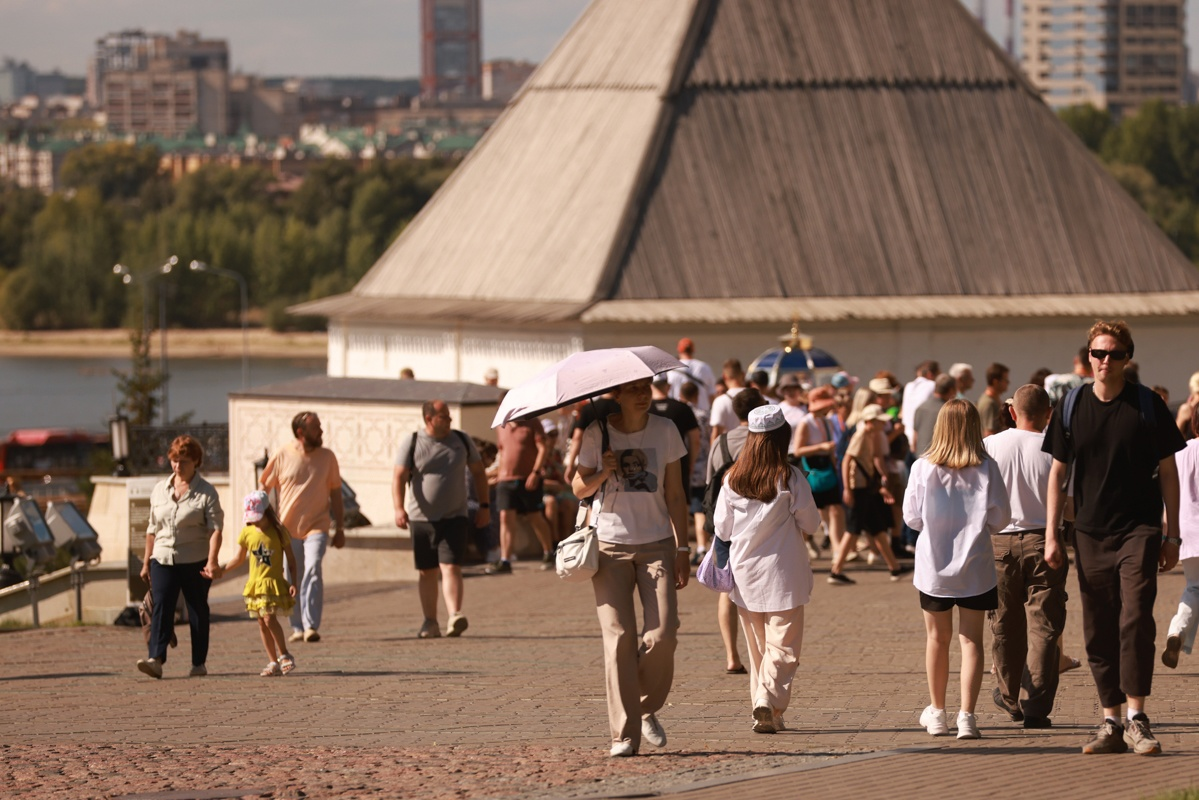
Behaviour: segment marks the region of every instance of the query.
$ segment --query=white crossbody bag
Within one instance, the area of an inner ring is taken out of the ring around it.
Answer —
[[[557,575],[563,580],[569,582],[580,582],[591,579],[598,571],[599,559],[599,544],[597,528],[600,512],[596,512],[588,525],[587,523],[589,504],[581,501],[576,521],[576,531],[557,545],[555,563]],[[602,436],[601,456],[610,448],[606,423],[600,421]],[[601,484],[598,507],[602,510],[604,495],[604,488]]]

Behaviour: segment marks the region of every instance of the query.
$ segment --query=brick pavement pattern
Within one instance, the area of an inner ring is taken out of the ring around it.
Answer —
[[[917,723],[928,696],[923,669],[924,633],[916,593],[908,582],[891,583],[886,572],[858,569],[856,587],[828,586],[818,574],[787,731],[773,736],[752,734],[747,677],[726,675],[715,619],[716,596],[695,582],[680,594],[682,625],[674,691],[661,716],[669,745],[631,759],[608,759],[601,644],[589,585],[569,585],[530,564],[516,564],[513,576],[470,577],[465,586],[470,628],[460,639],[417,640],[421,617],[414,583],[328,589],[321,643],[294,645],[299,669],[285,678],[258,678],[265,659],[254,622],[243,614],[237,585],[214,587],[214,620],[208,678],[190,679],[186,626],[159,682],[143,676],[133,666],[144,653],[140,630],[115,627],[61,628],[0,633],[0,755],[0,796],[28,798],[355,798],[359,797],[486,798],[569,798],[670,795],[682,798],[809,796],[991,798],[998,792],[1030,798],[1142,797],[1199,783],[1199,694],[1193,690],[1199,659],[1182,658],[1178,671],[1159,668],[1149,710],[1164,756],[1081,756],[1080,747],[1098,721],[1099,707],[1087,668],[1064,674],[1050,731],[1023,731],[989,704],[993,679],[986,675],[978,713],[982,740],[931,739]],[[1161,579],[1157,613],[1159,642],[1179,597],[1183,578],[1176,572]],[[1082,657],[1080,611],[1071,598],[1066,651]],[[949,712],[957,712],[957,680],[950,680]]]

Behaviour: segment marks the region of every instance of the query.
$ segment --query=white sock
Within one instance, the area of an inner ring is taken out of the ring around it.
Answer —
[[[1136,715],[1144,713],[1141,711],[1135,711],[1130,707],[1127,711],[1126,716],[1128,721],[1132,721]]]
[[[1121,721],[1116,717],[1106,716],[1104,721],[1108,721],[1116,725],[1121,725]]]

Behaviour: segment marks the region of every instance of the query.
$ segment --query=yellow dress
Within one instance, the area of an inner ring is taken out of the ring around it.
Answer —
[[[268,617],[278,612],[290,612],[294,605],[294,600],[289,594],[289,585],[284,576],[284,547],[290,547],[290,539],[285,531],[264,530],[255,525],[246,525],[241,531],[238,538],[238,545],[247,549],[249,557],[249,574],[243,593],[247,609],[252,618]]]

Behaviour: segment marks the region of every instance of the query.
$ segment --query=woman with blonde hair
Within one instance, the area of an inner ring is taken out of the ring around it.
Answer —
[[[784,728],[783,714],[788,707],[803,638],[804,606],[809,600],[813,586],[813,573],[802,535],[816,531],[821,520],[806,476],[786,460],[792,433],[779,406],[768,405],[753,409],[748,416],[748,434],[744,448],[728,472],[714,512],[715,536],[729,545],[728,563],[736,584],[728,595],[736,606],[745,636],[749,658],[753,729],[757,733],[773,733]]]
[[[984,449],[981,422],[977,409],[967,401],[955,398],[944,405],[937,417],[929,450],[913,464],[903,505],[903,518],[912,529],[923,532],[917,539],[914,583],[919,592],[926,630],[926,671],[931,701],[921,714],[920,723],[934,736],[949,734],[945,706],[953,625],[952,608],[959,607],[959,640],[962,651],[961,682],[961,708],[957,717],[958,739],[979,738],[974,710],[982,682],[984,613],[998,607],[997,579],[991,535],[1008,525],[1011,515],[1008,495],[998,466]]]
[[[1199,372],[1195,372],[1190,377],[1188,383],[1189,394],[1187,398],[1179,407],[1176,419],[1177,426],[1184,439],[1189,440],[1195,437],[1192,426],[1192,418],[1196,416],[1196,408],[1199,404]]]

